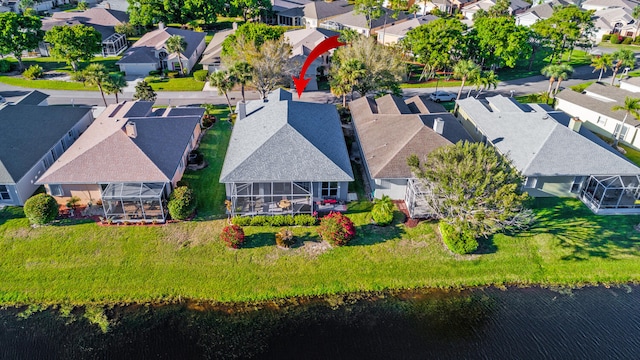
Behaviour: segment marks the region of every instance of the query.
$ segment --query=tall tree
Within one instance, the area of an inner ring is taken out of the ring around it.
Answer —
[[[334,95],[341,95],[343,99],[343,107],[346,107],[346,95],[350,93],[353,100],[353,92],[358,83],[368,74],[364,63],[357,59],[349,59],[340,66],[337,71],[335,71],[331,78],[331,90]]]
[[[271,2],[268,0],[231,0],[230,4],[234,9],[240,13],[246,23],[250,18],[254,18],[260,15],[260,11],[265,11],[271,10],[272,6]]]
[[[0,54],[4,55],[11,54],[17,59],[20,72],[24,67],[22,60],[22,53],[37,48],[39,43],[43,38],[44,33],[41,29],[42,25],[41,21],[38,17],[24,16],[10,12],[0,13]]]
[[[233,87],[235,85],[233,79],[229,75],[228,71],[217,71],[210,74],[209,79],[210,86],[216,87],[219,95],[224,95],[227,101],[230,113],[233,113],[232,106],[229,98],[228,93]]]
[[[371,30],[372,25],[372,21],[379,18],[385,14],[385,9],[383,6],[385,0],[354,0],[354,9],[356,13],[365,15],[367,23],[368,29]]]
[[[235,81],[241,85],[241,91],[242,101],[245,102],[245,86],[252,80],[253,76],[253,69],[249,63],[245,62],[236,62],[230,70],[231,71],[231,75]]]
[[[487,67],[494,65],[500,67],[504,65],[513,68],[518,60],[525,58],[530,55],[532,51],[530,41],[530,32],[528,28],[520,25],[516,25],[514,18],[509,16],[503,17],[485,17],[478,19],[474,22],[474,28],[469,35],[476,39],[478,48],[478,56],[482,59],[481,64]]]
[[[562,82],[563,81],[567,79],[573,74],[574,70],[570,65],[566,64],[562,64],[560,65],[559,66],[559,70],[557,74],[556,75],[557,81],[554,93],[556,95]]]
[[[127,0],[128,4],[127,11],[129,15],[130,23],[137,26],[146,27],[151,26],[156,23],[167,20],[163,17],[164,9],[164,5],[163,0]]]
[[[230,65],[238,61],[248,62],[247,58],[255,54],[246,55],[247,50],[246,47],[250,47],[252,51],[259,49],[264,42],[268,40],[276,40],[282,37],[286,28],[279,26],[271,26],[260,23],[248,23],[240,26],[235,33],[228,36],[222,43],[222,49],[223,61]]]
[[[628,116],[631,115],[636,119],[640,119],[640,99],[627,96],[625,99],[624,105],[616,105],[612,107],[612,111],[625,111],[625,115],[623,119],[622,123],[617,133],[617,135],[614,130],[614,147],[618,147],[617,146],[619,142],[622,137],[622,133],[626,123]]]
[[[588,38],[594,28],[593,10],[584,10],[575,5],[570,5],[562,7],[555,7],[551,17],[538,21],[531,26],[533,30],[549,41],[552,46],[553,51],[550,64],[555,57],[560,55],[566,50],[573,50],[576,43],[582,39]]]
[[[83,76],[84,82],[90,86],[97,86],[101,94],[105,107],[107,106],[106,98],[105,98],[103,85],[109,81],[109,74],[106,68],[103,64],[99,63],[91,63],[83,72]]]
[[[511,15],[509,9],[511,5],[511,0],[497,0],[495,4],[489,8],[487,12],[487,16],[495,18],[500,17],[507,17]]]
[[[133,100],[151,101],[155,101],[157,97],[156,93],[153,89],[150,84],[148,84],[144,79],[136,84],[135,88],[135,92],[133,96]]]
[[[475,98],[479,97],[483,90],[488,90],[492,88],[496,89],[499,81],[498,77],[493,70],[488,71],[482,71],[481,75],[479,79],[479,87]]]
[[[279,84],[284,84],[289,82],[294,71],[294,66],[289,60],[291,53],[291,46],[283,37],[276,40],[267,40],[259,49],[256,57],[249,62],[253,69],[252,83],[256,88],[262,99],[265,99],[268,93],[277,88]]]
[[[55,26],[45,34],[44,40],[51,45],[51,54],[55,57],[63,59],[72,67],[74,71],[78,71],[78,62],[82,60],[87,61],[93,58],[93,56],[101,51],[101,43],[102,37],[100,33],[92,27],[80,24],[71,26]]]
[[[470,60],[461,60],[454,65],[453,74],[455,78],[461,79],[461,85],[457,95],[456,101],[460,99],[461,94],[467,80],[468,79],[478,75],[481,70],[480,66],[476,64]]]
[[[592,56],[591,61],[591,65],[594,69],[593,72],[600,70],[598,81],[601,81],[604,72],[612,66],[613,59],[611,54],[603,54],[596,56]]]
[[[551,64],[546,66],[541,70],[541,74],[549,78],[549,85],[547,93],[550,97],[552,94],[552,87],[555,81],[556,81],[563,71],[562,65],[559,65]]]
[[[165,44],[166,50],[170,53],[175,54],[178,60],[180,67],[180,73],[184,76],[184,69],[183,65],[182,54],[185,50],[187,46],[187,43],[183,37],[179,35],[172,35],[166,40]]]
[[[613,74],[612,78],[611,85],[613,85],[618,72],[623,66],[633,68],[635,65],[635,55],[632,50],[620,49],[612,54],[612,56],[615,60],[615,64],[613,68]]]
[[[509,160],[500,154],[491,146],[480,142],[474,144],[466,141],[439,148],[429,154],[423,166],[417,155],[412,155],[407,161],[417,178],[422,180],[425,187],[430,190],[425,197],[426,202],[432,213],[446,223],[457,227],[463,225],[476,238],[491,235],[507,229],[521,229],[532,222],[532,212],[524,208],[524,203],[528,197],[526,193],[520,193],[522,178],[512,166]]]
[[[120,102],[119,101],[118,94],[122,94],[123,89],[128,85],[123,75],[118,74],[110,75],[106,82],[102,85],[106,94],[114,94],[115,96],[116,103]]]
[[[27,9],[30,9],[34,7],[35,1],[33,0],[21,0],[18,2],[18,6],[20,10],[21,10],[23,14],[27,12]]]

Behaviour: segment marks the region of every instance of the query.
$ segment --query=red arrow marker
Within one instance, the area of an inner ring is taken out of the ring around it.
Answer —
[[[299,98],[304,91],[304,90],[311,79],[305,79],[304,76],[308,68],[313,61],[324,53],[334,48],[345,45],[347,44],[338,41],[339,35],[335,35],[324,40],[313,49],[303,65],[300,73],[299,78],[292,76]]]

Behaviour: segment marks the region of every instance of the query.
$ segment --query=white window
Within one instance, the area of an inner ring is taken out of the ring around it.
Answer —
[[[64,194],[63,190],[61,185],[57,184],[50,184],[49,187],[50,192],[52,196],[63,196]]]
[[[614,137],[618,137],[619,132],[620,134],[619,138],[622,139],[624,139],[627,133],[628,129],[628,127],[626,126],[622,126],[622,124],[616,124],[615,131],[614,129],[613,135]],[[621,129],[622,127],[622,131]]]
[[[11,200],[10,193],[9,195],[8,187],[5,185],[0,185],[0,200]]]
[[[336,182],[324,182],[322,183],[321,192],[321,196],[324,197],[334,197],[338,195],[338,183]]]

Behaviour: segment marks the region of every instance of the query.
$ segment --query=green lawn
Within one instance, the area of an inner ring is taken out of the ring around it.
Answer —
[[[609,48],[619,50],[619,49],[623,49],[630,50],[634,52],[640,52],[640,46],[631,44],[613,44],[607,41],[608,42],[602,42],[598,44],[598,47]]]
[[[461,81],[457,80],[448,80],[450,81],[440,80],[438,81],[434,79],[428,80],[430,81],[419,83],[403,83],[399,86],[402,88],[425,88],[458,87],[461,85]],[[464,87],[467,88],[469,87]]]
[[[545,66],[549,64],[549,58],[547,54],[542,53],[542,54],[539,53],[535,56],[531,70],[528,69],[529,63],[528,59],[519,62],[515,68],[503,68],[498,71],[498,76],[501,81],[505,81],[527,77],[540,75],[541,69]],[[591,62],[591,57],[587,52],[580,50],[574,50],[571,56],[571,61],[568,60],[568,53],[563,54],[562,60],[575,67],[585,65],[589,65]]]
[[[150,84],[154,91],[202,91],[204,86],[204,82],[197,81],[191,76],[175,78],[161,78],[158,76],[148,76],[145,80]]]

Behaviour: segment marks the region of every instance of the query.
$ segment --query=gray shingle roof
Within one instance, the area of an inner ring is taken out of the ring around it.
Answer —
[[[300,102],[291,100],[291,94],[279,89],[269,95],[267,103],[259,100],[247,103],[247,118],[236,120],[220,177],[220,182],[297,181],[353,181],[353,174],[337,111],[334,105]]]
[[[57,25],[71,25],[80,23],[91,26],[101,33],[103,40],[115,32],[114,27],[119,24],[130,21],[127,12],[115,10],[95,7],[85,11],[75,12],[57,12],[53,13],[52,17],[43,19],[43,24],[42,29],[46,31]]]
[[[33,90],[19,100],[18,104],[23,105],[39,105],[49,97],[50,96],[37,90]]]
[[[121,59],[117,63],[154,63],[159,60],[155,57],[155,51],[163,48],[166,41],[170,36],[177,35],[181,36],[185,39],[187,46],[183,54],[186,58],[190,58],[196,50],[198,46],[205,38],[205,33],[166,27],[166,28],[154,30],[146,34],[135,43],[126,51]]]
[[[68,106],[44,106],[26,105],[19,103],[15,105],[8,105],[0,109],[0,155],[0,183],[16,183],[61,139],[92,109]]]
[[[110,182],[166,182],[171,180],[189,143],[195,127],[200,123],[201,116],[169,116],[125,117],[129,113],[150,113],[152,102],[125,102],[108,108],[92,124],[85,132],[43,175],[38,182],[42,184],[51,183],[78,183],[82,184]],[[125,133],[124,127],[128,120],[134,121],[137,129],[137,137],[131,138]],[[147,111],[142,110],[146,105]]]
[[[597,175],[623,175],[640,174],[640,169],[614,150],[583,126],[578,133],[568,128],[569,116],[563,112],[551,110],[533,103],[514,111],[502,109],[496,104],[505,104],[505,100],[512,101],[499,95],[485,99],[489,106],[477,99],[469,98],[458,101],[460,109],[470,116],[482,134],[502,153],[508,156],[516,168],[525,176],[574,176]]]
[[[343,25],[364,28],[368,28],[368,23],[366,15],[353,10],[337,16],[329,20]],[[386,26],[389,27],[404,21],[408,18],[407,14],[403,12],[398,13],[397,19],[392,18],[393,12],[391,9],[384,8],[386,15]],[[379,18],[371,20],[371,28],[374,29],[383,26],[385,23],[385,17],[384,15]]]
[[[557,98],[596,112],[610,118],[622,121],[625,113],[622,111],[613,111],[611,107],[624,104],[626,96],[637,97],[637,94],[621,89],[617,87],[609,86],[597,83],[595,83],[586,88],[584,94],[576,92],[570,89],[565,89],[556,95]],[[627,124],[636,127],[640,125],[640,122],[631,116],[627,117]],[[607,102],[598,97],[604,97],[611,100]],[[572,114],[578,116],[580,114]]]

